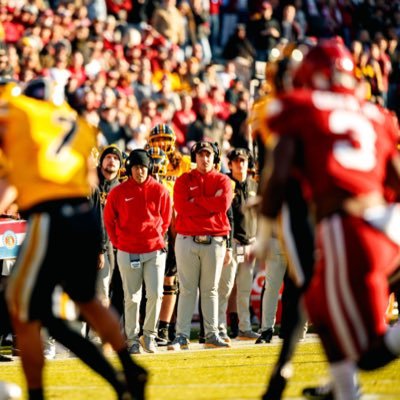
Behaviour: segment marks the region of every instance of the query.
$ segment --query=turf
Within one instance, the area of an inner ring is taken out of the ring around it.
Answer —
[[[233,349],[213,350],[199,350],[175,352],[162,352],[156,355],[145,354],[137,356],[137,361],[150,370],[150,380],[147,392],[147,400],[221,400],[260,399],[265,387],[268,375],[277,356],[280,342],[267,345],[235,345]],[[48,360],[45,371],[46,389],[48,399],[69,400],[113,400],[115,396],[107,384],[75,358]],[[325,359],[318,341],[299,343],[294,362],[294,375],[286,389],[284,398],[289,399],[301,398],[302,387],[319,383],[328,376]],[[400,399],[400,359],[389,366],[373,373],[361,373],[360,378],[365,399]],[[0,368],[0,379],[16,383],[24,387],[21,371],[20,361],[9,363],[1,363]],[[116,358],[110,358],[116,363]]]

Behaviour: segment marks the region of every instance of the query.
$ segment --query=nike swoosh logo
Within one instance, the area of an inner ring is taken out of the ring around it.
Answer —
[[[193,186],[195,187],[189,187],[190,190],[194,190],[199,187],[197,186]]]
[[[125,198],[125,201],[128,202],[134,199],[134,197],[129,197],[131,198]]]

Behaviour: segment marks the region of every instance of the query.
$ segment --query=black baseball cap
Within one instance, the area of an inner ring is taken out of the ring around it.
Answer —
[[[195,149],[195,153],[198,153],[204,150],[211,152],[209,153],[214,153],[215,151],[211,142],[205,141],[199,141],[201,142],[197,142]]]
[[[227,154],[228,161],[232,161],[238,158],[242,158],[246,160],[250,159],[249,158],[249,150],[245,148],[236,148],[232,150]]]

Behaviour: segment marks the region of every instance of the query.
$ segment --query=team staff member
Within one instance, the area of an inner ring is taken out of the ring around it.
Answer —
[[[256,340],[260,335],[252,331],[250,316],[250,296],[254,275],[255,259],[250,260],[250,245],[255,241],[256,227],[256,210],[247,208],[243,212],[243,207],[250,197],[255,197],[258,190],[258,185],[255,180],[248,176],[248,168],[250,153],[246,148],[236,148],[228,153],[227,157],[229,161],[228,166],[231,171],[228,175],[235,185],[234,194],[232,205],[233,219],[233,257],[231,263],[223,268],[218,290],[219,294],[219,329],[220,335],[225,341],[229,341],[229,337],[227,333],[226,314],[229,297],[232,292],[233,287],[236,279],[237,290],[237,294],[236,298],[239,322],[239,333],[238,338],[242,340]]]
[[[103,233],[102,257],[104,260],[104,266],[99,273],[98,288],[100,295],[108,305],[109,301],[122,316],[123,312],[123,293],[121,280],[119,270],[116,264],[115,255],[115,251],[109,239],[103,223],[104,232]],[[99,160],[97,170],[99,182],[98,187],[100,197],[100,201],[103,211],[105,206],[109,192],[122,181],[127,177],[122,176],[123,166],[123,155],[120,149],[115,145],[109,145],[102,150],[99,156]]]
[[[195,144],[191,151],[196,163],[196,169],[184,174],[176,180],[174,191],[174,204],[176,212],[176,235],[175,250],[180,288],[180,294],[177,313],[177,335],[172,344],[168,346],[168,350],[188,349],[189,344],[191,321],[197,297],[197,289],[200,289],[201,304],[204,321],[206,340],[205,347],[229,347],[229,344],[223,341],[218,334],[218,284],[221,275],[226,249],[226,239],[230,230],[230,226],[227,213],[232,201],[232,190],[230,180],[227,176],[215,170],[214,165],[214,157],[218,155],[215,146],[209,142],[201,141]]]
[[[174,216],[168,232],[168,249],[164,282],[164,295],[160,315],[157,341],[159,346],[167,344],[175,338],[175,328],[173,320],[178,291],[177,271],[174,247],[176,233],[174,227]],[[172,197],[175,180],[184,173],[191,171],[191,162],[190,157],[181,153],[176,147],[176,136],[174,130],[168,124],[157,124],[151,131],[149,137],[149,146],[152,148],[159,148],[167,155],[168,159],[167,171],[162,183],[167,187]]]
[[[139,341],[145,351],[154,353],[156,349],[155,338],[157,334],[157,327],[163,294],[163,285],[166,256],[164,238],[172,218],[172,208],[170,195],[164,186],[149,175],[150,157],[146,150],[136,149],[131,152],[127,160],[126,168],[129,179],[114,188],[109,194],[104,211],[104,222],[111,241],[117,251],[117,260],[121,275],[124,293],[125,331],[131,354],[140,353]],[[140,330],[139,315],[143,281],[146,286],[146,313],[143,328],[143,336],[137,338]]]
[[[99,179],[99,183],[98,187],[100,196],[100,203],[104,211],[104,209],[108,194],[112,189],[120,183],[120,178],[119,174],[122,164],[122,152],[116,145],[111,145],[104,148],[100,154],[98,166],[97,170]],[[101,252],[102,261],[102,267],[99,272],[98,283],[98,292],[104,304],[109,306],[109,294],[111,279],[114,269],[115,264],[113,247],[105,231],[104,240]]]
[[[30,81],[22,95],[16,91],[1,108],[0,119],[2,166],[0,178],[0,214],[17,196],[17,204],[21,215],[27,219],[27,233],[9,278],[6,296],[28,389],[29,400],[44,400],[43,379],[44,358],[42,348],[41,327],[45,325],[51,336],[67,347],[112,385],[120,400],[129,396],[115,369],[91,342],[69,328],[65,322],[54,317],[52,299],[55,287],[61,285],[70,298],[78,305],[82,315],[98,333],[103,341],[110,343],[117,354],[124,369],[129,391],[135,399],[144,398],[145,371],[133,363],[120,330],[118,317],[96,297],[95,290],[100,242],[100,231],[99,222],[89,202],[91,187],[96,181],[95,167],[90,153],[95,145],[95,132],[53,89],[51,81],[44,79]]]

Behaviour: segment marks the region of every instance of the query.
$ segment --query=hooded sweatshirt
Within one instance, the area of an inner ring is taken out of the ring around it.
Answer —
[[[165,247],[164,237],[170,224],[172,216],[172,210],[171,199],[167,189],[153,178],[150,175],[143,184],[139,184],[132,178],[130,178],[110,191],[104,211],[104,221],[110,239],[114,247],[120,250],[133,254],[141,254],[159,250]]]

